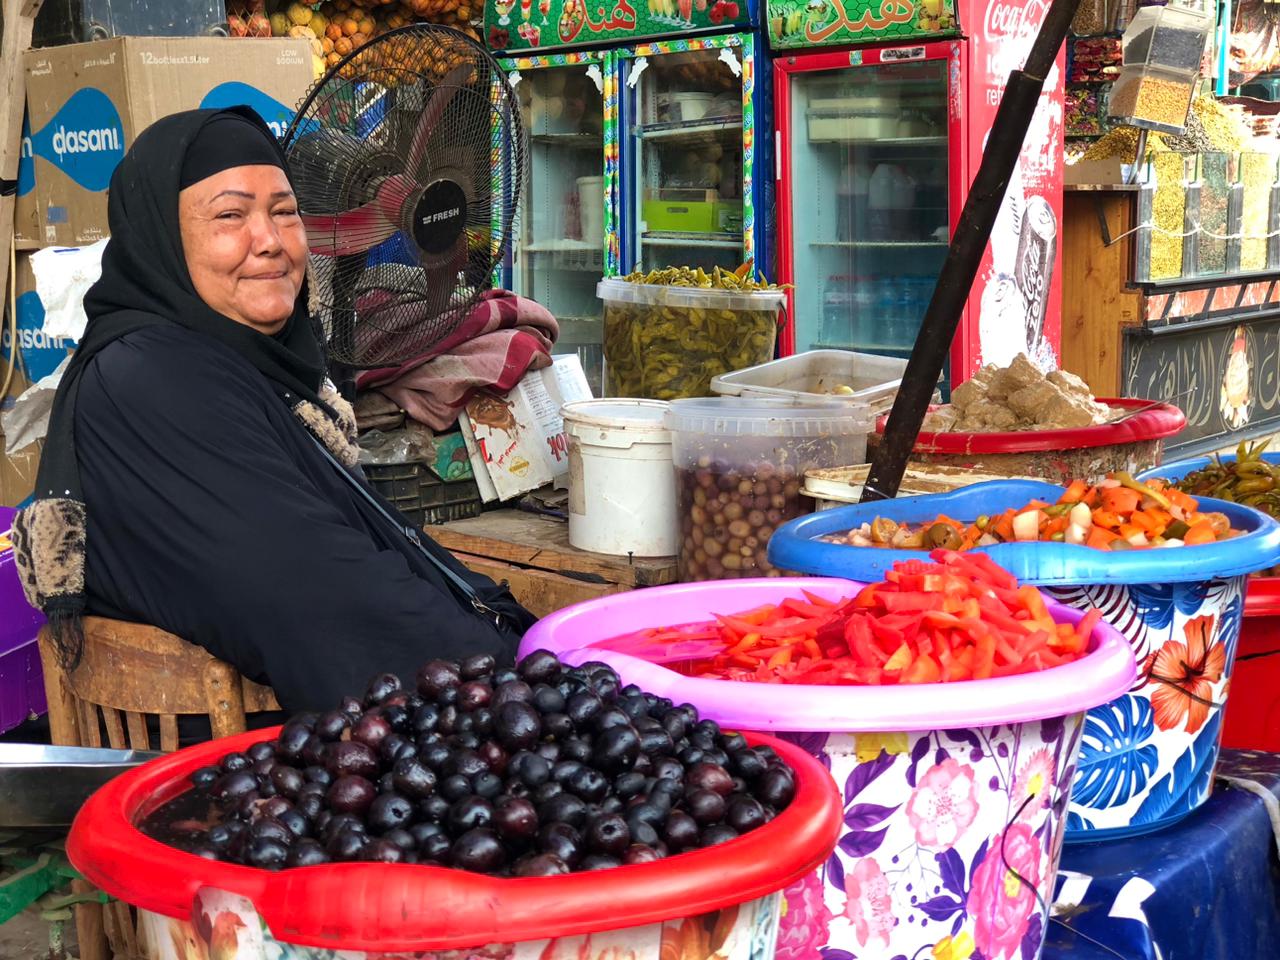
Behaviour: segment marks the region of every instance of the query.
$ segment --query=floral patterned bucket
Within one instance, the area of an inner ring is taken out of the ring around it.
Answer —
[[[1211,791],[1229,680],[1242,621],[1245,575],[1280,564],[1280,523],[1246,506],[1201,498],[1202,509],[1224,513],[1241,535],[1218,543],[1174,549],[1112,552],[1061,543],[1004,543],[983,551],[1022,582],[1037,585],[1057,600],[1076,609],[1100,608],[1104,620],[1126,637],[1139,668],[1134,688],[1113,702],[1092,709],[1084,725],[1080,758],[1067,821],[1067,842],[1090,841],[1137,835],[1166,827],[1199,808]],[[1055,502],[1063,488],[1029,481],[1000,481],[973,485],[955,492],[840,508],[791,522],[776,531],[770,542],[770,560],[780,567],[835,576],[872,579],[900,560],[918,556],[920,552],[856,547],[814,540],[883,516],[899,522],[922,523],[943,514],[962,518],[993,515],[1036,499]],[[1174,467],[1151,471],[1167,475]]]
[[[1064,718],[974,729],[880,734],[817,733],[783,736],[815,754],[829,769],[845,798],[845,831],[827,865],[783,891],[787,902],[777,949],[778,960],[853,960],[857,958],[929,958],[933,960],[1034,960],[1040,955],[1063,837],[1068,793],[1082,730],[1083,713]]]
[[[1147,585],[1104,585],[1046,590],[1058,601],[1084,610],[1096,606],[1129,640],[1140,668],[1133,692],[1088,712],[1068,817],[1067,842],[1085,842],[1145,834],[1175,823],[1201,806],[1211,793],[1229,684],[1242,622],[1246,577]]]
[[[139,947],[144,960],[382,960],[394,956],[395,960],[711,960],[771,960],[777,941],[781,899],[778,893],[692,918],[672,920],[630,928],[534,941],[490,943],[484,947],[426,952],[400,951],[389,954],[301,946],[277,940],[247,898],[207,887],[199,892],[190,919],[177,919],[144,910],[138,910]]]
[[[744,609],[807,592],[834,600],[854,595],[863,585],[838,579],[791,579],[729,581],[657,587],[584,603],[546,618],[527,633],[520,652],[549,648],[571,664],[600,659],[614,668],[625,681],[674,700],[694,703],[703,715],[738,729],[766,729],[819,758],[842,793],[844,823],[836,851],[823,866],[787,887],[777,949],[779,960],[1029,960],[1039,957],[1064,833],[1068,797],[1086,711],[1130,689],[1136,670],[1127,643],[1112,626],[1097,625],[1088,656],[1051,672],[956,684],[906,687],[815,687],[759,684],[745,693],[741,683],[687,677],[629,655],[583,645],[653,624],[695,622],[717,611]],[[1050,601],[1054,619],[1077,623],[1083,614]]]

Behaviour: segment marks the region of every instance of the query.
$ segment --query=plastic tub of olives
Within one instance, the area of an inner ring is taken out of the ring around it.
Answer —
[[[767,544],[777,526],[813,510],[812,501],[802,494],[806,470],[862,463],[866,455],[866,438],[874,423],[869,407],[838,402],[798,403],[784,400],[720,397],[673,401],[668,416],[677,486],[677,511],[680,520],[678,566],[681,582],[783,575],[767,558]]]
[[[137,909],[144,960],[182,960],[203,955],[228,960],[369,960],[389,955],[437,960],[532,958],[718,957],[722,960],[772,960],[777,949],[783,890],[828,858],[841,828],[841,802],[822,764],[797,746],[764,735],[728,733],[679,706],[627,687],[603,664],[575,669],[566,699],[563,680],[491,669],[477,682],[436,660],[419,672],[417,693],[377,680],[365,696],[325,715],[298,715],[284,726],[202,744],[152,762],[112,781],[90,798],[74,824],[66,846],[72,862],[92,884]],[[520,839],[504,814],[529,802],[514,802],[518,786],[551,746],[562,756],[541,788],[561,787],[532,815],[533,839]],[[388,824],[410,795],[415,809],[442,796],[462,765],[483,758],[487,769],[469,779],[475,792],[451,803],[445,819],[407,815],[414,832]],[[677,735],[715,742],[734,771],[748,761],[759,767],[749,786],[710,761],[687,768],[674,755]],[[437,851],[431,842],[448,838],[417,827],[446,826],[479,808],[485,776],[502,784],[487,826],[466,829]],[[323,787],[325,810],[310,816],[304,800],[320,771],[355,764],[375,767],[366,778],[342,773]],[[461,746],[463,734],[437,735],[444,718],[472,717],[471,734],[485,712],[492,715],[487,739],[473,750]],[[656,780],[638,769],[642,757],[655,772],[680,763],[686,790],[658,805]],[[357,815],[364,829],[334,823],[358,797],[342,785],[362,778],[378,796]],[[219,844],[214,829],[240,822],[244,854]],[[595,813],[578,794],[602,785],[606,788]],[[567,760],[570,740],[586,743],[589,762]],[[477,860],[507,851],[507,875]],[[577,841],[566,818],[573,809],[585,816]],[[450,753],[432,772],[426,751],[438,747]],[[162,819],[168,811],[189,809],[199,821]],[[560,667],[554,656],[541,652],[524,662]],[[184,829],[199,838],[185,850],[173,844]],[[719,818],[691,804],[719,799]],[[647,846],[635,839],[644,829],[663,832]],[[557,778],[564,763],[574,763],[582,776]],[[409,740],[422,717],[437,728]],[[736,812],[764,814],[733,829]],[[606,863],[612,843],[633,844]],[[603,834],[613,820],[629,838]],[[363,848],[355,853],[341,849],[352,836]],[[612,750],[630,735],[633,750]],[[158,839],[157,822],[175,831]],[[594,714],[579,709],[594,696]],[[255,788],[241,797],[240,780]]]

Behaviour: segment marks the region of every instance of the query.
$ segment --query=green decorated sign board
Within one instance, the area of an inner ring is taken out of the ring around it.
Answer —
[[[934,39],[955,35],[958,31],[953,0],[767,0],[767,27],[770,44],[773,49],[787,49],[855,43]]]
[[[537,50],[559,47],[625,43],[659,37],[730,29],[750,24],[748,0],[485,0],[485,31],[487,46],[498,51]]]

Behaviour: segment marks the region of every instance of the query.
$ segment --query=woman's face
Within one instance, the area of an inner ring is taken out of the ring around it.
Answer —
[[[283,170],[270,164],[233,167],[191,185],[179,193],[179,221],[186,263],[197,294],[211,307],[231,319],[269,335],[279,331],[291,315],[304,278],[307,259],[307,240],[295,197]]]

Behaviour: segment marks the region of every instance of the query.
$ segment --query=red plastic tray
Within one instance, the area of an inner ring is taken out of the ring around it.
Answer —
[[[647,864],[548,878],[497,878],[440,867],[367,863],[332,864],[274,872],[205,860],[146,837],[134,824],[190,787],[189,774],[226,754],[276,736],[279,727],[215,741],[162,758],[111,781],[85,803],[66,842],[69,859],[85,878],[108,894],[143,909],[180,919],[189,918],[197,891],[211,887],[251,899],[276,939],[305,946],[376,952],[460,949],[497,941],[518,942],[628,927],[693,916],[757,898],[785,887],[824,861],[834,847],[842,824],[842,800],[825,767],[797,746],[761,734],[744,734],[752,744],[769,744],[797,773],[797,793],[792,803],[769,824],[722,845]]]
[[[1062,430],[979,433],[956,432],[919,433],[914,449],[918,453],[953,454],[1012,454],[1098,447],[1156,440],[1175,435],[1186,425],[1186,418],[1180,409],[1170,404],[1161,404],[1143,411],[1120,423]],[[1098,399],[1112,408],[1132,409],[1148,405],[1151,401],[1136,399]],[[877,421],[877,433],[883,433],[888,419],[886,415]]]
[[[1280,577],[1256,577],[1248,582],[1241,632],[1226,711],[1224,716],[1223,745],[1232,748],[1280,752]]]

